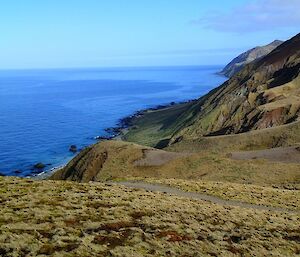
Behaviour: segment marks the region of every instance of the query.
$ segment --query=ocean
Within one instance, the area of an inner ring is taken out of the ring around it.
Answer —
[[[125,68],[56,69],[46,70],[0,70],[0,173],[4,175],[25,176],[33,175],[33,165],[40,162],[47,164],[46,170],[65,164],[75,155],[69,151],[70,145],[75,145],[80,149],[96,142],[95,137],[106,135],[105,128],[116,126],[119,120],[139,110],[154,107],[158,105],[189,100],[197,98],[224,82],[226,78],[216,74],[223,66],[185,66],[181,67],[159,67]]]

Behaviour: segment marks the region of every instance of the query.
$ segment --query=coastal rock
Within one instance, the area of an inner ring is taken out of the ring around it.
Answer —
[[[116,134],[120,132],[121,128],[119,127],[113,127],[105,129],[106,132],[112,134]]]
[[[19,174],[23,172],[20,170],[15,170],[14,173],[17,174]]]
[[[113,138],[110,136],[97,136],[93,138],[96,140],[100,140],[98,141],[103,140],[109,140]]]
[[[77,146],[76,145],[72,145],[69,147],[69,151],[73,153],[77,152]]]
[[[45,168],[46,166],[46,165],[40,162],[38,163],[37,163],[32,167],[35,169],[41,170]]]

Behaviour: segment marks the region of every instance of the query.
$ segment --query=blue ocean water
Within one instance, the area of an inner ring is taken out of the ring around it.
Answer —
[[[34,70],[12,70],[0,71],[0,172],[7,175],[27,176],[31,174],[33,165],[38,162],[48,163],[47,170],[65,163],[74,156],[69,150],[69,146],[73,144],[81,148],[96,142],[93,137],[100,135],[105,135],[104,129],[116,125],[121,118],[130,115],[136,111],[161,104],[198,98],[223,82],[226,78],[215,74],[223,67],[217,66],[186,66],[182,67],[121,68]],[[16,169],[22,173],[15,173]]]

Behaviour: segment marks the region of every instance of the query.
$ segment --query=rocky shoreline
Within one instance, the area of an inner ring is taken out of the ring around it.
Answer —
[[[171,107],[173,106],[191,102],[196,100],[192,99],[194,100],[190,100],[178,102],[171,102],[167,104],[163,104],[148,108],[136,111],[131,115],[127,116],[123,118],[118,121],[116,126],[107,128],[104,130],[108,135],[101,135],[93,137],[93,139],[98,141],[98,142],[106,140],[123,140],[123,137],[129,129],[133,126],[135,121],[140,118],[144,115],[149,112],[156,111]],[[45,179],[58,170],[64,167],[67,164],[63,164],[57,167],[54,167],[48,170],[40,169],[33,169],[32,173],[28,177],[36,179]],[[74,154],[79,152],[83,149],[77,149],[76,147],[76,151],[72,151]],[[75,149],[75,145],[71,145],[69,151]],[[40,165],[43,163],[37,163]],[[36,164],[32,166],[35,167]]]
[[[191,102],[195,101],[195,99],[185,101],[177,102],[171,102],[167,104],[157,105],[157,106],[144,109],[136,111],[134,114],[125,117],[119,120],[119,121],[116,126],[107,128],[106,127],[105,132],[107,132],[108,136],[97,136],[93,138],[100,141],[103,140],[122,139],[122,137],[130,127],[134,126],[134,121],[135,121],[143,116],[147,113],[149,112],[156,111],[168,108],[173,106]]]
[[[41,173],[35,174],[32,176],[28,176],[29,178],[37,180],[43,180],[49,178],[52,174],[61,169],[65,167],[67,165],[65,164],[63,165],[61,165],[57,167],[51,168],[50,170],[42,171]]]

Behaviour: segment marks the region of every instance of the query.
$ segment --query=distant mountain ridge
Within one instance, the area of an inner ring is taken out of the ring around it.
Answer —
[[[272,51],[276,48],[283,43],[283,41],[277,40],[276,40],[271,43],[267,45],[263,46],[259,46],[249,50],[241,54],[235,58],[228,64],[225,67],[225,68],[219,73],[228,77],[231,77],[244,68],[246,64],[263,57],[270,53]]]

